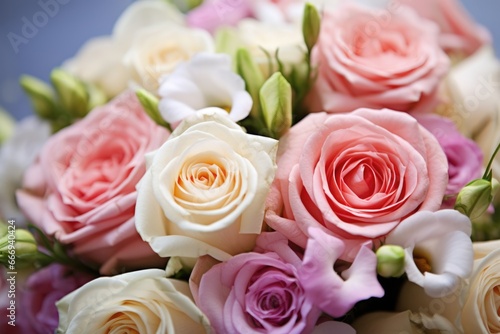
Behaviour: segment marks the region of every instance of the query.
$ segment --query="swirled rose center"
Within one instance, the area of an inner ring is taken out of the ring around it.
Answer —
[[[253,282],[249,285],[246,296],[246,309],[253,323],[260,328],[269,328],[269,326],[282,326],[290,321],[296,314],[300,312],[300,304],[302,299],[303,291],[296,278],[288,276],[281,271],[273,269],[268,269],[253,278]]]
[[[215,209],[223,207],[233,200],[240,193],[241,181],[241,177],[235,162],[220,156],[216,157],[205,156],[201,155],[185,162],[178,176],[174,189],[174,196],[178,204],[182,205],[185,209],[200,209],[200,205],[203,205],[203,209]]]

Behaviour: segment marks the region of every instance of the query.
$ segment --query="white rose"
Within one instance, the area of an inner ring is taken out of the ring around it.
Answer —
[[[304,52],[306,49],[303,39],[300,27],[295,25],[287,24],[274,24],[262,22],[251,19],[245,19],[240,22],[237,27],[236,33],[239,43],[248,49],[256,62],[265,74],[269,74],[269,55],[273,60],[277,50],[280,61],[287,67],[293,65],[301,64],[304,60]],[[276,70],[276,63],[274,65]]]
[[[160,79],[163,75],[170,74],[180,63],[188,60],[197,53],[204,52],[214,52],[215,49],[213,40],[209,33],[200,29],[188,28],[169,23],[165,23],[149,27],[136,32],[133,43],[127,52],[124,57],[124,62],[131,72],[133,80],[151,92],[155,92],[158,88]]]
[[[224,110],[217,108],[207,108],[184,120],[176,129],[162,147],[147,157],[148,170],[139,185],[136,209],[136,226],[139,233],[159,255],[165,257],[178,256],[194,258],[207,254],[221,261],[226,260],[232,255],[252,250],[256,239],[262,228],[265,200],[276,170],[275,157],[278,141],[269,138],[246,134],[237,124],[230,120]]]
[[[463,298],[462,319],[462,324],[465,333],[500,333],[500,318],[498,314],[500,307],[500,240],[486,242],[475,243],[474,247],[476,258],[474,265],[474,270],[470,278],[468,288],[464,292]]]
[[[208,320],[194,303],[186,282],[165,278],[165,271],[157,269],[150,269],[109,277],[101,277],[90,282],[62,298],[56,303],[59,313],[59,326],[56,332],[61,333],[131,333],[156,334],[171,333],[210,333],[210,326]]]
[[[169,24],[176,27],[183,27],[184,19],[181,13],[171,5],[164,1],[156,0],[146,0],[132,3],[122,14],[116,22],[111,36],[103,36],[91,39],[82,46],[75,57],[68,60],[62,65],[65,69],[84,80],[93,83],[102,89],[110,98],[116,96],[127,88],[134,74],[124,63],[124,56],[131,47],[136,35],[157,25]]]
[[[446,81],[446,86],[450,100],[450,107],[445,115],[453,119],[463,134],[473,139],[482,149],[485,158],[483,162],[486,165],[500,140],[500,63],[496,58],[493,48],[489,45],[480,49],[470,57],[463,60],[451,69]],[[496,171],[500,171],[500,155],[497,155],[492,168]]]

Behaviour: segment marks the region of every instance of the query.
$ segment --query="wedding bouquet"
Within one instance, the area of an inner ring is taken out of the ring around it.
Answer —
[[[74,56],[52,71],[50,84],[26,74],[19,81],[32,103],[34,114],[11,127],[3,119],[0,152],[0,236],[2,333],[448,333],[495,333],[500,332],[500,206],[494,196],[498,187],[500,127],[500,65],[494,55],[489,32],[473,21],[457,0],[336,1],[266,0],[145,0],[132,3],[117,20],[111,35],[90,39]]]

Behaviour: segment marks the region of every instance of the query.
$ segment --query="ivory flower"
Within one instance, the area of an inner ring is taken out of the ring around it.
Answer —
[[[196,258],[206,253],[221,261],[227,260],[231,255],[252,250],[257,236],[261,233],[264,211],[264,203],[275,172],[275,156],[277,148],[277,141],[269,138],[246,134],[238,125],[230,120],[224,110],[217,108],[208,108],[200,111],[180,124],[165,143],[159,149],[148,156],[149,169],[139,185],[136,209],[136,227],[143,239],[149,243],[155,252],[164,257],[178,256]]]
[[[472,270],[473,252],[470,238],[471,230],[471,223],[468,217],[454,210],[442,210],[437,212],[421,211],[414,214],[403,221],[388,235],[385,241],[386,244],[399,245],[405,248],[406,255],[405,260],[405,269],[409,280],[423,287],[426,293],[432,297],[442,297],[448,295],[456,290],[461,282],[460,280],[468,277]]]
[[[125,64],[131,72],[132,79],[145,88],[150,91],[156,91],[162,76],[170,73],[181,63],[188,60],[197,53],[202,52],[214,52],[214,47],[213,40],[207,32],[200,29],[193,29],[170,23],[169,22],[142,29],[135,33],[134,41],[123,58]]]
[[[228,55],[220,54],[200,53],[187,62],[180,65],[172,74],[168,75],[162,81],[158,92],[161,97],[159,107],[160,111],[165,120],[175,128],[183,119],[201,109],[208,107],[220,107],[228,110],[230,119],[237,122],[248,116],[252,107],[252,99],[250,95],[245,89],[245,83],[242,78],[231,70],[231,60]]]
[[[188,284],[184,282],[165,278],[165,271],[156,269],[150,269],[109,277],[101,277],[92,281],[61,299],[57,304],[59,312],[59,326],[56,333],[112,333],[116,332],[137,333],[210,333],[210,326],[206,318],[193,302],[190,294]]]
[[[63,67],[71,73],[86,81],[93,83],[103,90],[109,98],[116,96],[127,88],[132,77],[131,70],[123,63],[123,58],[133,42],[136,34],[153,26],[167,22],[177,26],[183,26],[183,18],[181,13],[165,1],[155,0],[146,0],[132,3],[122,14],[116,22],[111,36],[102,36],[91,39],[84,44],[74,57],[64,62]]]

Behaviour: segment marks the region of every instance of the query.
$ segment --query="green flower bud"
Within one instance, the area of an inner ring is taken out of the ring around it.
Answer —
[[[469,217],[472,220],[479,218],[488,208],[491,203],[493,197],[492,196],[493,189],[492,182],[484,179],[477,179],[467,184],[459,193],[456,200],[454,209]]]
[[[56,68],[51,72],[51,80],[59,98],[59,101],[63,109],[68,112],[69,115],[76,118],[81,118],[85,117],[89,110],[88,102],[89,98],[86,88],[83,82],[67,72]]]
[[[158,98],[146,90],[144,89],[140,89],[136,91],[136,95],[143,108],[150,118],[156,123],[161,126],[165,127],[171,131],[170,125],[164,120],[159,111],[158,106],[159,102]]]
[[[302,24],[302,30],[304,41],[309,51],[310,52],[316,43],[320,32],[320,27],[321,21],[320,16],[315,6],[310,3],[306,3],[304,10]]]
[[[286,132],[291,127],[292,119],[292,91],[291,86],[285,78],[280,72],[276,72],[265,82],[260,91],[260,97],[264,121],[266,126],[277,139]]]
[[[28,96],[30,100],[35,113],[40,117],[44,119],[54,119],[57,115],[58,112],[55,100],[55,95],[53,89],[49,85],[42,81],[34,77],[26,75],[22,75],[20,78],[20,84],[23,89]]]
[[[253,103],[251,114],[252,117],[257,118],[259,115],[259,92],[261,88],[264,83],[264,78],[260,69],[258,65],[257,65],[247,49],[243,48],[239,48],[236,53],[236,71],[244,80],[246,85],[246,89],[252,97]]]
[[[392,245],[383,245],[376,251],[377,263],[377,272],[380,276],[385,277],[399,277],[404,274],[405,270],[405,253],[404,249],[400,246]]]
[[[15,125],[15,121],[14,120],[4,109],[0,108],[0,144],[1,144],[10,137],[12,136],[14,129]]]
[[[36,257],[38,252],[37,248],[37,244],[33,235],[28,231],[24,229],[16,229],[15,226],[2,223],[0,226],[0,262],[7,266],[11,270],[25,266],[33,262]]]

